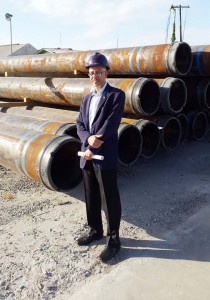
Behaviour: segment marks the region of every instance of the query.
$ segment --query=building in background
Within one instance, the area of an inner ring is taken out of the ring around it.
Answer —
[[[4,57],[20,55],[30,55],[35,54],[36,51],[37,53],[37,49],[30,44],[29,43],[27,44],[12,44],[12,54],[11,51],[11,45],[0,45],[0,57]]]

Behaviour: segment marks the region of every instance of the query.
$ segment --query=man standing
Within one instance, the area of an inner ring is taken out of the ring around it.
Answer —
[[[86,66],[89,72],[90,81],[93,85],[94,91],[85,96],[80,107],[80,113],[77,119],[77,132],[82,144],[81,149],[83,153],[80,162],[80,166],[83,170],[87,219],[88,224],[90,229],[88,233],[78,239],[78,245],[89,245],[90,243],[103,237],[103,228],[101,212],[102,202],[107,221],[107,245],[100,255],[100,259],[104,262],[114,257],[119,250],[121,245],[119,236],[119,232],[121,215],[121,205],[119,192],[117,184],[118,146],[118,129],[124,108],[125,94],[122,90],[110,86],[106,81],[108,75],[109,65],[106,57],[100,53],[96,52],[95,54],[91,55]],[[96,154],[104,156],[104,160],[96,160],[91,157]]]

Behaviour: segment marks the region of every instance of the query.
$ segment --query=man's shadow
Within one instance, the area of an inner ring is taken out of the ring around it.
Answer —
[[[196,142],[198,143],[187,143],[173,152],[159,152],[153,160],[145,161],[139,161],[133,168],[121,169],[119,173],[119,187],[121,196],[122,208],[122,222],[126,222],[125,227],[128,227],[126,234],[121,234],[122,247],[118,256],[115,262],[126,260],[130,258],[135,258],[152,257],[164,259],[175,259],[210,262],[210,220],[210,193],[209,184],[210,170],[209,143],[205,144]],[[69,194],[74,197],[84,201],[83,183],[82,183]],[[144,233],[142,239],[139,238],[140,234],[129,234],[129,230],[135,230],[144,230],[149,235],[147,240]],[[192,181],[195,178],[191,175],[196,175],[199,182],[199,189],[192,187]],[[196,154],[205,150],[205,153],[199,158]],[[190,151],[191,155],[186,155]],[[166,175],[161,177],[161,173]]]

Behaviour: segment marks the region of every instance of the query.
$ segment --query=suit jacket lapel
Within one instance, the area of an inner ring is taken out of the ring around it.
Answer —
[[[92,94],[89,94],[89,96],[87,100],[87,106],[86,104],[87,113],[85,115],[87,119],[86,120],[87,128],[89,128],[89,112],[90,104],[92,96]]]
[[[103,93],[100,99],[99,104],[96,111],[96,116],[98,112],[101,108],[108,97],[109,96],[108,92],[109,88],[110,87],[108,83],[107,84],[107,85],[104,91],[103,92]]]

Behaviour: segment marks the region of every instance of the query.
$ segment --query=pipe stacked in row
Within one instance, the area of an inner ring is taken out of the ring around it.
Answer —
[[[192,62],[192,51],[187,43],[176,43],[169,45],[161,45],[130,48],[98,50],[107,56],[111,68],[110,73],[112,78],[108,78],[108,82],[112,85],[122,89],[127,94],[123,119],[118,131],[119,161],[122,165],[128,166],[136,162],[140,155],[146,158],[153,157],[161,144],[166,150],[173,150],[188,136],[195,139],[202,138],[208,117],[209,102],[208,79],[204,82],[193,82],[188,78],[183,77],[190,73]],[[86,76],[87,72],[85,65],[88,58],[94,51],[74,51],[64,54],[12,57],[0,61],[0,74],[19,76],[27,75],[27,78],[9,77],[0,77],[0,98],[20,100],[26,99],[51,105],[63,105],[79,109],[81,98],[90,91],[91,86],[89,80],[85,78],[57,78],[61,76],[73,77],[76,71],[78,76],[82,77]],[[52,109],[47,108],[45,113],[43,108],[33,107],[31,111],[25,111],[27,118],[21,120],[20,125],[40,130],[47,130],[43,124],[48,124],[49,128],[62,123],[74,123],[79,112],[56,110],[56,116]],[[8,114],[12,113],[13,117],[2,117],[2,122],[12,122],[15,114],[23,113],[24,107],[10,108],[1,110]],[[43,78],[47,74],[54,74],[56,78]],[[205,112],[191,111],[199,108],[205,109]],[[31,123],[26,119],[30,116],[38,120],[31,119]],[[28,76],[42,76],[42,78],[33,78]],[[198,90],[195,86],[201,86],[199,93]],[[196,93],[196,102],[193,98]],[[15,123],[19,123],[17,117]],[[137,78],[140,74],[143,77]]]
[[[10,76],[28,76],[32,74],[44,76],[48,76],[56,73],[56,77],[74,75],[75,71],[80,74],[88,74],[85,66],[90,55],[96,52],[100,52],[106,56],[109,62],[110,68],[110,74],[115,75],[158,75],[175,75],[182,76],[188,74],[191,68],[192,62],[192,54],[190,46],[186,43],[181,43],[177,42],[172,44],[163,44],[157,45],[136,47],[99,50],[85,51],[72,51],[67,53],[57,54],[51,54],[15,56],[0,59],[0,75],[5,75],[5,71]]]
[[[137,114],[139,116],[153,115],[159,110],[165,113],[172,114],[176,114],[181,112],[186,103],[187,97],[187,89],[184,81],[178,78],[167,77],[163,79],[142,78],[144,77],[136,79],[109,79],[107,80],[111,85],[121,89],[125,92],[126,98],[124,112],[127,113]],[[86,94],[90,92],[92,86],[89,79],[73,78],[50,78],[4,77],[0,77],[0,98],[20,100],[29,99],[37,102],[75,107],[79,108],[81,100]]]
[[[29,110],[25,110],[26,107],[21,107],[21,109],[14,107],[8,108],[1,108],[0,117],[0,122],[7,124],[10,126],[15,122],[16,126],[43,132],[53,133],[60,134],[66,134],[71,136],[78,137],[75,130],[75,122],[79,112],[74,112],[61,110],[39,107],[30,107],[35,109],[33,111]],[[123,121],[118,130],[118,144],[119,154],[118,156],[120,164],[126,166],[134,164],[138,159],[141,153],[142,147],[142,138],[141,133],[135,126],[128,124],[124,124]],[[72,129],[72,124],[74,124],[74,126]]]

